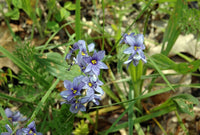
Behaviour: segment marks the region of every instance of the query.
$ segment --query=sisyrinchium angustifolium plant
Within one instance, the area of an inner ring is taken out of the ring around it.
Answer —
[[[104,84],[97,78],[100,74],[100,69],[108,69],[108,67],[101,61],[104,57],[105,53],[105,51],[101,51],[97,52],[94,48],[95,47],[94,43],[89,44],[87,48],[84,40],[79,40],[79,41],[75,43],[72,47],[70,45],[70,50],[65,59],[69,60],[72,57],[73,60],[70,68],[73,68],[73,64],[78,64],[83,75],[74,78],[73,82],[68,81],[70,80],[65,80],[64,82],[64,86],[66,90],[61,92],[60,94],[65,101],[61,103],[71,104],[70,110],[72,113],[76,113],[80,110],[81,111],[86,111],[86,109],[84,105],[82,105],[91,101],[95,103],[97,105],[99,105],[99,101],[104,93],[104,92],[100,86]],[[73,56],[75,52],[77,52],[77,54],[74,58]]]
[[[87,32],[88,23],[77,19],[75,24],[82,24],[77,26],[75,32],[69,30],[69,24],[72,29],[75,23],[71,20],[70,11],[76,9],[75,5],[70,2],[63,2],[52,0],[48,0],[46,4],[42,5],[37,3],[42,1],[16,0],[6,0],[9,5],[9,12],[4,16],[8,20],[20,20],[20,14],[23,10],[33,22],[31,40],[37,32],[36,27],[37,27],[41,36],[51,36],[44,38],[49,40],[42,46],[33,47],[29,44],[20,43],[16,50],[15,55],[11,55],[2,48],[0,50],[5,56],[1,57],[8,57],[22,69],[17,76],[13,76],[19,83],[11,85],[2,92],[0,102],[4,108],[8,107],[18,107],[21,113],[31,119],[21,119],[19,111],[13,113],[13,115],[7,116],[9,120],[18,120],[18,122],[5,121],[5,116],[0,122],[0,131],[4,134],[20,133],[29,134],[41,132],[44,134],[48,132],[57,135],[71,134],[74,126],[77,122],[77,118],[87,118],[87,120],[83,121],[75,128],[73,133],[76,135],[89,133],[88,127],[95,125],[95,132],[99,132],[98,125],[98,114],[108,114],[120,107],[123,112],[112,125],[109,129],[101,133],[118,132],[121,128],[129,129],[129,134],[133,134],[133,130],[136,130],[137,134],[143,134],[142,129],[147,133],[151,131],[151,125],[139,124],[152,119],[159,125],[154,118],[175,111],[178,117],[178,113],[187,113],[194,116],[192,109],[194,104],[198,104],[198,100],[187,94],[183,94],[172,97],[160,105],[149,110],[143,109],[145,104],[143,100],[179,87],[194,87],[199,88],[199,84],[171,84],[165,76],[169,76],[161,71],[170,69],[175,71],[179,74],[185,75],[192,74],[198,70],[200,64],[199,60],[190,60],[187,62],[177,63],[167,57],[167,55],[172,47],[168,46],[165,53],[149,56],[142,51],[147,52],[149,42],[143,37],[148,37],[148,33],[138,27],[138,23],[144,25],[140,18],[145,18],[146,24],[144,27],[149,27],[150,19],[152,8],[150,3],[157,4],[166,9],[162,14],[170,14],[172,22],[166,31],[164,30],[166,36],[163,42],[173,46],[177,36],[181,33],[193,33],[198,34],[198,23],[199,11],[182,7],[187,6],[187,1],[179,0],[170,0],[169,5],[161,4],[164,0],[153,1],[143,1],[137,4],[133,1],[122,1],[116,2],[111,0],[98,2],[92,0],[91,13],[95,12],[95,16],[89,15],[92,19],[93,25],[89,28],[92,34],[85,33],[81,33],[80,29],[83,28]],[[108,107],[97,106],[96,117],[95,121],[89,117],[94,117],[94,112],[89,112],[77,113],[80,111],[86,111],[85,104],[91,102],[99,106],[101,98],[105,92],[110,106]],[[89,43],[96,39],[97,47],[105,51],[94,51],[94,44],[87,45],[85,41],[77,39],[87,39]],[[69,52],[66,57],[61,54],[60,48],[68,46],[72,45]],[[64,33],[64,44],[59,44],[50,41],[63,37],[56,32]],[[0,82],[11,84],[11,79],[5,77],[3,72],[1,72]],[[153,81],[161,75],[167,83],[157,84]],[[126,32],[131,31],[137,33],[144,31],[143,35],[134,33],[121,35],[121,31],[124,31],[124,27],[127,27]],[[151,83],[144,88],[143,81],[146,79],[152,79]],[[145,75],[145,70],[148,68],[155,71],[150,75]],[[118,121],[127,113],[128,118],[127,122]],[[101,69],[106,69],[106,77],[101,77]],[[81,5],[81,10],[85,10],[88,14],[88,6]],[[162,89],[156,89],[151,87],[155,85],[163,85]],[[179,119],[180,126],[187,133],[181,120]],[[21,124],[25,120],[29,121],[18,128],[18,123]],[[68,61],[72,60],[72,63],[65,63],[64,58]],[[136,18],[130,26],[131,18]],[[65,89],[60,88],[57,84],[61,84]],[[93,31],[97,31],[97,35],[92,35]],[[122,106],[116,106],[109,103],[115,103]],[[8,109],[6,109],[4,114],[8,115]],[[170,12],[175,8],[177,9],[174,13]],[[177,16],[184,15],[177,20]],[[119,85],[119,82],[123,82],[123,86]],[[77,42],[73,43],[75,37]],[[42,12],[43,9],[49,12]],[[125,22],[128,16],[128,23]],[[99,3],[102,7],[95,4]],[[156,12],[159,18],[160,14]],[[86,15],[81,12],[82,16]],[[30,35],[27,34],[28,40]],[[58,8],[54,8],[58,6],[62,5]],[[104,19],[101,21],[102,15]],[[109,15],[109,19],[105,18]],[[106,62],[106,66],[102,61]],[[161,126],[161,130],[165,133]],[[21,3],[22,1],[28,3]],[[145,131],[146,128],[150,130]],[[135,14],[139,12],[139,15]]]

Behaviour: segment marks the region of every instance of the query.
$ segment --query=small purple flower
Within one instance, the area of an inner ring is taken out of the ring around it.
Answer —
[[[65,100],[69,101],[75,97],[76,96],[80,96],[81,94],[80,92],[82,88],[84,85],[85,84],[81,82],[81,79],[85,76],[79,76],[75,78],[74,78],[73,82],[71,82],[67,80],[64,81],[64,86],[67,90],[61,92],[60,94]]]
[[[27,135],[42,135],[42,133],[36,131],[36,126],[34,121],[33,121],[26,127],[28,128],[22,128],[23,133],[25,133]]]
[[[80,102],[80,99],[77,99],[73,98],[72,100],[63,102],[61,103],[70,104],[71,104],[70,108],[70,112],[75,113],[76,113],[80,110],[81,111],[86,111],[86,109],[84,105]]]
[[[127,40],[127,36],[132,36],[136,33],[127,34],[126,32],[124,35],[123,33],[122,41],[121,39],[120,44],[124,42],[126,44],[128,44]]]
[[[19,111],[12,112],[9,108],[6,108],[5,111],[5,113],[8,118],[9,119],[13,122],[21,121],[25,121],[26,119],[25,117],[24,119]]]
[[[99,105],[99,100],[101,100],[100,96],[101,98],[101,95],[99,94],[95,94],[93,90],[92,89],[88,89],[87,92],[86,96],[82,98],[81,99],[81,103],[83,104],[91,101],[97,105]]]
[[[137,54],[135,55],[132,54],[128,59],[128,60],[123,63],[126,64],[127,64],[127,69],[128,67],[132,61],[133,63],[133,65],[136,66],[138,65],[140,59],[141,60],[145,63],[147,62],[144,55],[142,55],[142,56]]]
[[[107,64],[106,66],[103,62],[99,61],[102,60],[105,54],[105,51],[101,51],[97,52],[94,52],[93,56],[91,57],[85,57],[83,58],[88,64],[85,70],[86,73],[92,71],[95,75],[99,75],[100,71],[100,69],[108,69]]]
[[[84,40],[80,40],[78,41],[79,51],[80,49],[79,53],[80,53],[82,57],[87,57],[88,55],[86,45]],[[95,47],[94,43],[92,43],[88,45],[88,51],[91,52],[94,50],[94,45]]]
[[[12,134],[12,130],[8,124],[6,124],[5,127],[6,128],[8,132],[4,132],[0,134],[2,135],[11,135]]]
[[[139,55],[143,55],[144,54],[142,50],[146,49],[145,48],[144,43],[143,45],[144,37],[142,34],[137,34],[139,35],[131,36],[126,36],[126,41],[128,45],[129,43],[130,47],[124,50],[124,53],[127,54],[132,54],[134,55],[138,52]]]
[[[80,40],[76,43],[78,43],[79,51],[79,53],[83,56],[87,56],[88,54],[87,53],[86,44],[84,40]]]
[[[5,128],[6,128],[8,132],[4,132],[0,134],[2,135],[12,135],[12,131],[13,132],[9,125],[7,124],[6,123]],[[23,130],[19,129],[16,131],[16,135],[22,135],[22,131]]]
[[[82,58],[81,54],[79,53],[77,56],[76,60],[76,64],[78,64],[81,69],[82,72],[85,73],[85,70],[87,66],[87,64]]]
[[[77,42],[75,43],[74,44],[72,48],[70,45],[70,48],[69,46],[70,50],[68,54],[66,55],[65,59],[68,59],[68,61],[71,57],[72,53],[78,49],[79,49],[78,42]]]
[[[83,81],[85,85],[84,85],[83,89],[92,90],[97,92],[101,94],[102,96],[104,93],[104,92],[100,86],[103,85],[103,81],[102,83],[95,75],[92,76],[83,78],[83,80],[81,81]]]

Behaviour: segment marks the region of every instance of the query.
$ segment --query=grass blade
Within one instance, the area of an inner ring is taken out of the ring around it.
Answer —
[[[81,39],[81,25],[80,21],[81,23],[80,14],[80,0],[76,0],[76,6],[75,17],[76,15],[75,20],[75,26],[76,40],[77,41]]]
[[[171,89],[174,90],[174,89],[170,83],[162,72],[156,64],[151,58],[152,57],[150,57],[147,55],[146,54],[147,57],[154,66],[155,68],[164,80]]]
[[[172,14],[168,23],[168,25],[164,34],[163,43],[161,51],[161,53],[167,56],[172,48],[176,40],[181,32],[179,28],[179,23],[180,19],[183,15],[183,9],[187,8],[186,2],[187,4],[186,0],[177,0],[174,11],[174,13]]]
[[[30,119],[27,124],[31,123],[35,118],[38,113],[43,105],[45,104],[45,102],[52,92],[60,80],[58,78],[54,83],[49,89],[38,104],[33,113]]]

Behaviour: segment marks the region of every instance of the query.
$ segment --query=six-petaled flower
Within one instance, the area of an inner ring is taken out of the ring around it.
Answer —
[[[22,128],[23,133],[25,133],[27,135],[42,135],[42,133],[36,131],[36,126],[34,121],[33,121],[26,127],[28,128]]]
[[[100,71],[100,69],[108,69],[107,65],[100,61],[103,59],[103,58],[105,54],[105,51],[101,51],[97,52],[94,52],[93,56],[91,57],[92,56],[88,57],[84,57],[83,60],[85,60],[88,64],[85,70],[86,74],[88,72],[90,72],[92,71],[95,75],[99,75]]]
[[[84,76],[80,76],[75,78],[74,78],[73,82],[71,82],[67,80],[64,81],[64,86],[66,89],[66,90],[61,92],[60,94],[64,99],[68,101],[72,100],[75,96],[80,96],[81,94],[80,92],[82,88],[84,85],[83,81],[82,83],[81,80],[83,77]]]
[[[125,55],[126,54],[131,54],[131,55],[128,59],[128,60],[123,63],[127,64],[127,68],[129,66],[132,61],[133,63],[134,64],[132,65],[137,66],[139,62],[139,60],[141,60],[145,63],[147,62],[143,51],[145,49],[145,45],[143,44],[144,40],[144,36],[141,34],[136,35],[132,34],[131,35],[125,34],[124,33],[123,40],[122,38],[121,43],[124,42],[129,45],[131,46],[124,50]]]

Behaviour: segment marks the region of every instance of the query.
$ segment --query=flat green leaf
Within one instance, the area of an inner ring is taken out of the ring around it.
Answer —
[[[73,65],[70,70],[69,72],[68,69],[70,68],[70,64],[69,66],[64,59],[59,53],[51,52],[50,53],[46,53],[42,58],[37,58],[38,61],[46,70],[48,72],[52,75],[62,80],[68,80],[72,81],[74,77],[81,75],[81,73],[80,69],[78,65]]]
[[[65,9],[66,8],[61,8],[60,11],[60,15],[62,19],[68,19],[66,18],[70,16],[70,12]]]
[[[76,5],[75,4],[71,4],[70,6],[65,9],[70,10],[75,10],[76,9]]]
[[[21,0],[22,4],[22,8],[26,13],[28,16],[32,18],[33,17],[32,12],[31,1],[29,0]]]
[[[61,22],[63,18],[61,16],[60,12],[56,12],[58,13],[55,13],[54,18],[55,16],[56,21]]]
[[[6,13],[5,12],[5,16],[11,18],[13,20],[18,20],[20,15],[19,10],[16,8],[14,8],[14,9]]]
[[[195,104],[199,104],[199,103],[198,99],[192,96],[193,95],[186,94],[183,94],[179,95],[175,97],[172,98],[172,99],[176,105],[179,111],[183,113],[188,113],[186,114],[194,115],[193,109],[193,105]]]
[[[72,2],[71,1],[67,1],[66,3],[65,1],[64,8],[67,9],[72,5]]]
[[[151,57],[151,58],[156,64],[160,69],[169,69],[173,68],[176,64],[175,62],[170,59],[166,56],[162,54],[156,54],[152,56]],[[150,63],[151,65],[150,66],[154,65]]]
[[[183,63],[177,64],[177,65],[172,68],[179,73],[184,74],[194,72],[199,68],[200,64],[200,60],[195,60],[195,61],[188,63]]]
[[[16,7],[18,8],[22,8],[22,1],[20,0],[12,0],[12,4]]]
[[[164,74],[163,74],[161,70],[158,66],[154,61],[155,60],[151,60],[153,59],[147,55],[146,55],[149,60],[158,72],[161,76],[163,79],[172,90],[174,90],[174,89],[171,84],[167,79]]]
[[[51,21],[47,22],[47,28],[55,32],[56,31],[59,29],[59,24],[54,21]]]

